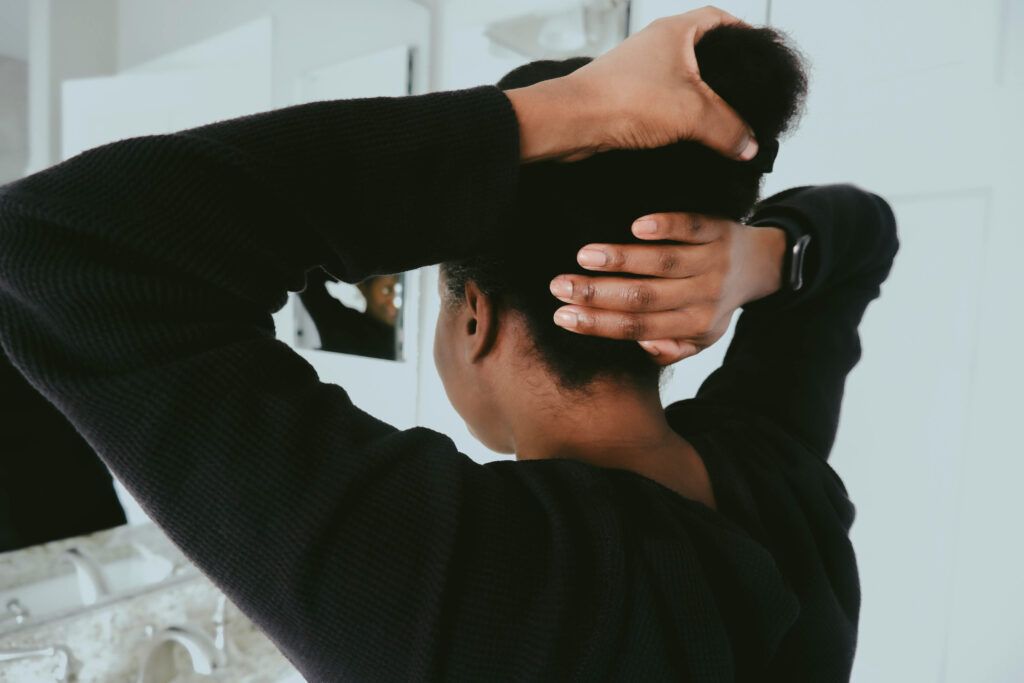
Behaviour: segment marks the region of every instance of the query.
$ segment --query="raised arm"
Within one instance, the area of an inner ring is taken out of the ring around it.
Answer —
[[[459,454],[449,439],[427,430],[398,431],[354,407],[341,387],[320,383],[310,365],[274,336],[271,314],[283,304],[288,289],[301,288],[307,268],[321,263],[346,280],[413,267],[468,249],[494,229],[514,187],[519,159],[516,116],[502,92],[488,88],[405,99],[333,102],[305,105],[174,134],[128,140],[98,148],[5,188],[0,196],[0,340],[15,364],[67,417],[173,541],[267,633],[310,680],[401,678],[429,666],[435,644],[416,634],[438,617],[440,577],[456,552],[460,514],[486,520],[519,502],[501,491],[496,475]],[[372,650],[386,663],[364,659]]]
[[[723,336],[736,309],[744,308],[724,362],[702,385],[696,399],[747,411],[751,416],[773,420],[819,455],[826,458],[834,440],[845,379],[861,355],[857,327],[869,302],[877,297],[898,249],[895,220],[887,204],[880,197],[848,185],[796,188],[761,201],[748,227],[729,220],[685,214],[659,214],[638,220],[633,231],[641,239],[674,241],[655,245],[589,245],[604,253],[604,264],[592,270],[642,274],[651,279],[627,279],[604,276],[561,276],[555,280],[571,280],[570,295],[558,296],[579,313],[575,330],[584,333],[640,340],[664,365],[694,354]],[[804,266],[804,286],[796,292],[786,290],[783,275],[788,236],[811,235]]]
[[[498,230],[514,193],[520,160],[592,153],[611,146],[647,146],[693,136],[738,156],[751,145],[747,129],[701,82],[685,58],[695,36],[722,18],[705,9],[642,32],[569,79],[504,94],[493,87],[407,98],[324,102],[298,106],[165,135],[126,140],[92,150],[0,190],[0,344],[22,374],[64,413],[176,544],[270,635],[309,680],[418,678],[461,656],[483,667],[488,659],[447,651],[444,635],[456,629],[491,651],[512,642],[487,630],[548,628],[551,614],[523,613],[525,597],[585,570],[586,550],[574,553],[571,538],[552,543],[543,511],[522,485],[457,453],[450,439],[425,429],[398,431],[354,407],[341,387],[320,383],[310,365],[275,337],[271,316],[316,264],[349,282],[468,255]],[[486,567],[517,568],[496,593]],[[515,615],[520,624],[495,623],[494,614]],[[708,111],[717,112],[714,126],[699,126]],[[636,63],[658,63],[634,78]]]
[[[789,231],[812,235],[805,264],[805,287],[794,293],[784,290],[744,307],[722,366],[708,377],[697,394],[697,399],[731,404],[772,420],[803,441],[810,450],[823,458],[828,456],[836,434],[846,377],[861,357],[858,326],[869,303],[880,295],[880,287],[888,275],[899,247],[894,216],[887,203],[878,196],[849,185],[797,188],[762,201],[751,221],[753,225],[784,227]]]

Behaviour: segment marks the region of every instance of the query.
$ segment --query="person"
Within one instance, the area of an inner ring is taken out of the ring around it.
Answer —
[[[306,286],[299,295],[301,302],[313,321],[320,339],[320,350],[359,355],[394,361],[397,357],[396,324],[399,310],[395,305],[398,275],[388,275],[374,276],[356,285],[367,303],[365,311],[352,310],[328,292],[326,283],[334,279],[320,267],[308,272]]]
[[[422,96],[313,103],[95,149],[5,188],[0,198],[0,333],[4,349],[30,381],[65,413],[180,548],[268,635],[308,680],[845,680],[850,672],[860,591],[848,532],[854,510],[826,459],[834,435],[845,375],[859,358],[857,323],[890,268],[897,246],[893,216],[881,198],[848,186],[794,189],[759,205],[750,229],[730,219],[657,211],[632,225],[645,242],[603,247],[609,263],[634,277],[566,272],[576,326],[563,334],[582,341],[592,332],[653,342],[656,366],[711,340],[727,308],[746,306],[724,363],[692,399],[667,408],[668,435],[639,401],[653,401],[621,379],[622,401],[612,402],[609,377],[567,388],[544,351],[531,346],[526,317],[469,279],[438,320],[439,367],[454,402],[483,440],[529,457],[480,465],[460,453],[448,437],[426,428],[398,430],[359,410],[340,386],[321,383],[308,363],[274,336],[271,315],[317,264],[347,282],[442,262],[457,264],[522,236],[539,255],[547,244],[515,221],[519,185],[541,161],[603,164],[609,149],[653,150],[687,139],[704,144],[746,171],[769,142],[701,80],[694,44],[734,18],[710,8],[654,22],[609,52],[565,75],[506,90],[491,86]],[[784,256],[809,236],[802,288]],[[645,278],[660,263],[667,278]],[[628,297],[639,286],[657,296]],[[475,384],[453,377],[471,371]]]

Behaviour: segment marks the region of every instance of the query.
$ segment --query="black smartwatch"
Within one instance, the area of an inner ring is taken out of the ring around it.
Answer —
[[[806,250],[811,241],[811,234],[805,234],[797,235],[787,229],[787,247],[783,266],[784,282],[788,284],[788,289],[795,292],[800,290],[804,283],[804,266]]]

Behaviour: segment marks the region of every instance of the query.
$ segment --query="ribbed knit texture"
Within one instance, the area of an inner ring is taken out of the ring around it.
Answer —
[[[845,374],[860,356],[856,325],[892,262],[897,242],[891,214],[882,200],[850,187],[803,189],[764,204],[758,217],[809,230],[816,236],[810,285],[804,295],[777,294],[744,312],[725,362],[694,399],[670,407],[671,421],[706,460],[721,510],[714,512],[638,475],[562,460],[474,464],[443,435],[424,428],[399,431],[358,410],[339,386],[320,383],[309,364],[274,337],[271,315],[316,263],[349,281],[466,256],[499,230],[514,198],[518,166],[517,122],[507,98],[494,87],[409,98],[327,102],[294,107],[168,135],[127,140],[98,148],[0,190],[0,342],[18,369],[61,410],[184,552],[262,628],[310,681],[596,681],[840,681],[849,677],[860,592],[847,531],[854,515],[843,486],[824,461],[833,440]]]

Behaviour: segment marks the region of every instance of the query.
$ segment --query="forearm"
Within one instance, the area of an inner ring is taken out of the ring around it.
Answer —
[[[762,202],[753,221],[768,226],[786,223],[812,236],[805,266],[805,286],[795,293],[784,288],[745,306],[723,364],[702,384],[698,398],[730,404],[754,416],[766,418],[803,442],[810,451],[823,458],[829,454],[837,429],[846,376],[860,359],[861,351],[858,326],[870,302],[880,294],[880,286],[890,271],[898,245],[895,222],[887,204],[876,196],[849,186],[824,186],[790,190]]]
[[[887,204],[878,196],[849,185],[828,185],[794,188],[765,199],[758,206],[750,221],[751,225],[785,230],[791,234],[808,234],[812,239],[806,251],[804,266],[804,285],[798,292],[789,292],[784,285],[778,293],[752,308],[771,308],[795,306],[812,299],[838,286],[851,285],[870,288],[879,286],[888,275],[899,246],[893,214]]]

